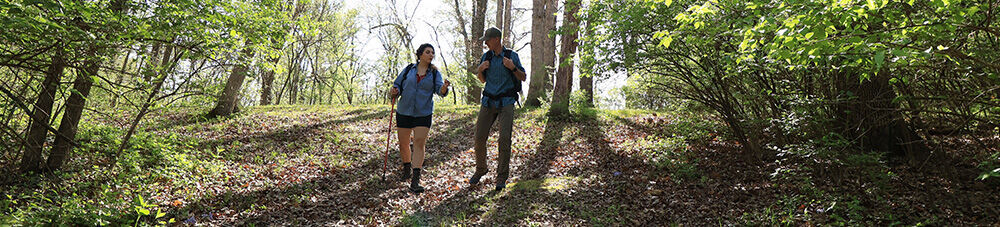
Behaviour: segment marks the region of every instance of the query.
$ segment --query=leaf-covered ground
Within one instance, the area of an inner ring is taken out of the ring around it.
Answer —
[[[736,146],[718,135],[721,127],[691,116],[639,111],[580,111],[565,119],[551,119],[538,109],[519,109],[515,122],[509,187],[500,192],[493,192],[497,132],[490,137],[488,153],[490,170],[478,187],[469,187],[468,180],[473,170],[472,135],[477,106],[440,106],[435,114],[422,183],[428,190],[418,195],[407,192],[407,182],[398,181],[398,151],[391,144],[387,181],[381,180],[388,127],[387,106],[350,107],[286,106],[255,108],[228,119],[202,120],[194,110],[159,113],[145,124],[146,140],[159,142],[139,143],[134,156],[141,163],[131,167],[118,166],[102,177],[71,173],[58,182],[31,177],[43,186],[23,186],[24,177],[4,177],[5,201],[5,213],[30,222],[32,211],[65,206],[74,200],[39,201],[29,193],[63,188],[58,194],[78,193],[82,203],[124,213],[122,220],[137,220],[152,224],[173,219],[177,224],[214,225],[483,225],[604,225],[657,226],[673,224],[698,225],[775,224],[907,224],[982,225],[999,224],[1000,200],[996,178],[976,180],[981,172],[976,165],[997,157],[961,159],[947,152],[931,166],[918,169],[886,164],[878,154],[828,155],[835,152],[804,148],[782,150],[777,160],[760,163],[742,162]],[[987,150],[958,137],[943,145],[950,151],[976,150],[962,158],[997,152],[1000,137],[978,138]],[[80,154],[68,172],[82,173],[103,169],[101,156]],[[116,170],[138,176],[133,180],[107,180],[120,174]],[[116,182],[106,186],[79,186],[89,180]],[[102,137],[90,136],[90,144],[102,144]],[[127,205],[89,204],[107,200]],[[88,223],[77,216],[71,223]],[[133,193],[114,193],[115,188]],[[23,205],[32,202],[40,209]]]

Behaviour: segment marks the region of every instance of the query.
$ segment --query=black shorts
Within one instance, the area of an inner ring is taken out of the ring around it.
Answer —
[[[432,115],[421,117],[416,117],[408,116],[400,114],[396,114],[396,128],[409,128],[422,127],[426,127],[430,128],[432,121]]]

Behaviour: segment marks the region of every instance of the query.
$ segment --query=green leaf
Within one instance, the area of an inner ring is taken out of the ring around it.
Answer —
[[[665,48],[669,48],[669,46],[671,43],[673,39],[670,35],[666,35],[659,43],[659,45],[663,46]]]
[[[820,27],[816,27],[813,31],[812,33],[814,33],[813,37],[817,37],[815,38],[819,40],[824,40],[828,38],[829,37],[825,29],[825,28]]]
[[[909,53],[901,49],[892,49],[890,52],[892,55],[902,57],[907,57]]]
[[[978,6],[971,6],[971,7],[967,9],[967,14],[971,16],[973,14],[974,14],[980,10]]]
[[[875,65],[876,63],[877,68],[881,68],[884,62],[885,58],[885,52],[884,50],[882,51],[878,51],[875,56],[874,59]]]

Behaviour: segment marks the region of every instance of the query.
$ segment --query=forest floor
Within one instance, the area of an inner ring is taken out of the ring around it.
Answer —
[[[832,224],[851,225],[1000,225],[1000,181],[996,177],[979,180],[980,174],[999,163],[1000,137],[943,137],[934,161],[919,168],[888,164],[882,154],[852,151],[841,147],[809,148],[805,146],[779,149],[778,159],[761,162],[744,162],[736,144],[718,136],[723,127],[691,115],[644,111],[576,110],[572,116],[559,119],[547,118],[543,109],[519,109],[516,115],[510,180],[505,190],[493,192],[498,137],[495,129],[488,142],[489,172],[476,188],[467,183],[474,168],[472,137],[477,106],[444,106],[436,109],[422,180],[426,193],[412,194],[398,175],[398,152],[394,143],[389,150],[389,174],[382,180],[388,128],[387,107],[276,106],[252,108],[231,118],[208,120],[198,117],[204,110],[178,110],[154,113],[145,123],[132,148],[114,166],[107,156],[119,133],[115,121],[96,116],[87,120],[112,126],[83,128],[84,149],[77,149],[70,164],[60,174],[1,176],[0,187],[5,195],[0,202],[0,224],[40,222],[110,224],[139,221],[150,224],[239,225],[534,225],[553,226],[598,225],[654,226],[671,225],[736,225],[745,224],[790,225]],[[6,154],[0,170],[14,171],[16,158]]]

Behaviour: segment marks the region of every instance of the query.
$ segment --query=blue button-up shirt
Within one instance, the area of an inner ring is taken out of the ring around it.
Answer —
[[[400,90],[400,94],[397,106],[397,113],[402,115],[414,117],[424,117],[432,114],[434,106],[433,98],[433,94],[437,94],[441,96],[446,96],[447,92],[441,94],[441,87],[445,84],[440,71],[428,68],[428,76],[417,82],[417,67],[415,64],[407,73],[405,69],[401,72],[393,82],[393,86]],[[408,74],[403,81],[403,72]]]
[[[493,94],[499,95],[515,87],[517,83],[522,83],[513,76],[513,71],[507,68],[503,64],[503,56],[490,50],[485,53],[480,59],[480,62],[485,61],[489,55],[494,55],[490,61],[490,67],[484,71],[485,82],[484,91]],[[493,100],[484,95],[481,100],[482,106],[486,107],[497,108],[513,105],[517,101],[518,97],[501,97],[500,100]],[[511,59],[517,69],[523,72],[526,72],[520,62],[518,54],[514,51],[510,51],[510,56],[505,56]]]

